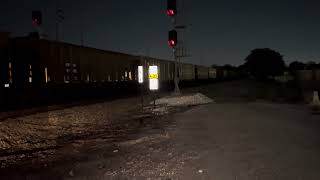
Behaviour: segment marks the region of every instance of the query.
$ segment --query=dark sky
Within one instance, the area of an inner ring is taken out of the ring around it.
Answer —
[[[229,64],[240,65],[252,49],[268,47],[276,50],[283,54],[286,61],[290,62],[295,60],[320,62],[320,0],[314,0],[211,0],[178,0],[178,6],[181,10],[180,22],[189,25],[184,34],[185,43],[190,49],[192,57],[185,59],[186,62],[209,65],[214,64]],[[61,31],[61,40],[79,45],[81,41],[81,28],[85,33],[85,45],[98,48],[119,51],[128,53],[148,55],[161,58],[172,59],[172,53],[167,44],[167,33],[170,28],[170,19],[165,15],[166,0],[58,0],[59,7],[64,10],[66,19],[63,21]],[[31,10],[42,10],[44,14],[44,27],[50,38],[55,39],[55,0],[1,0],[0,13],[0,31],[9,31],[16,35],[24,35],[32,30],[31,15]]]

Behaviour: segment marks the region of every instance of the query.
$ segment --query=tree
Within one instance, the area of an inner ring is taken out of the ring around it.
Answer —
[[[221,67],[224,69],[230,71],[234,71],[238,68],[229,64],[225,64],[225,65]]]
[[[269,76],[273,77],[278,75],[282,75],[285,69],[285,63],[283,60],[283,56],[279,53],[271,49],[267,48],[262,48],[264,49],[256,49],[252,50],[245,60],[246,61],[245,65],[250,74],[260,80],[266,80]]]
[[[306,68],[306,64],[298,61],[295,61],[289,64],[289,71],[292,73],[294,73],[298,70],[302,70]]]
[[[317,63],[313,61],[310,61],[306,63],[306,65],[305,69],[309,70],[313,70],[320,69],[320,64],[317,64]]]

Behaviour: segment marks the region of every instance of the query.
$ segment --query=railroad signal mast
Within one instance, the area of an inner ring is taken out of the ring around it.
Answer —
[[[168,45],[172,47],[175,62],[174,81],[175,85],[174,94],[178,95],[180,94],[179,81],[180,71],[180,67],[179,69],[181,59],[185,57],[190,57],[190,55],[187,51],[187,50],[184,46],[183,34],[182,31],[187,28],[186,27],[185,25],[179,24],[177,22],[178,17],[181,21],[181,11],[177,11],[180,9],[178,8],[177,7],[177,0],[167,0],[167,9],[166,13],[168,17],[170,17],[172,25],[171,29],[168,33]]]
[[[37,26],[41,26],[42,24],[42,15],[41,11],[32,11],[32,24]]]
[[[173,17],[177,14],[176,0],[168,0],[167,3],[167,15]]]
[[[40,39],[47,37],[48,37],[48,35],[45,30],[43,20],[43,15],[42,11],[38,10],[33,10],[31,13],[31,22],[33,27],[33,31],[29,33],[29,37],[33,38]]]
[[[30,32],[29,36],[33,38],[39,39],[42,34],[42,12],[40,11],[32,11],[31,18],[32,16],[32,24],[34,28],[34,31],[32,32]]]
[[[173,51],[175,63],[174,78],[175,89],[174,90],[174,94],[179,95],[180,93],[179,83],[178,70],[178,61],[176,51],[177,51],[176,46],[178,42],[178,34],[176,30],[174,29],[172,30],[170,30],[168,34],[168,42],[169,46],[171,46]],[[175,28],[176,24],[177,6],[176,0],[167,0],[167,16],[169,16],[171,18],[173,27]]]
[[[177,31],[175,30],[171,30],[170,32],[169,30],[168,39],[168,43],[171,47],[175,47],[176,46],[178,41],[177,36]]]

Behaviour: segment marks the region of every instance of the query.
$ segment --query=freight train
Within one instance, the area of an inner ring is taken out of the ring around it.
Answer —
[[[36,102],[47,101],[49,96],[53,99],[67,99],[73,97],[107,94],[112,95],[122,92],[132,91],[133,93],[137,88],[137,67],[141,64],[144,68],[146,74],[149,65],[157,65],[159,68],[159,74],[160,88],[168,88],[173,80],[174,76],[175,63],[172,61],[148,57],[137,56],[128,54],[92,48],[66,43],[40,39],[33,39],[28,37],[14,38],[9,38],[8,34],[2,33],[0,37],[0,56],[1,60],[0,65],[0,92],[0,96],[3,107],[12,104],[30,104],[30,102]],[[227,74],[221,69],[212,68],[204,66],[185,63],[179,63],[179,68],[178,75],[181,83],[198,82],[226,78]],[[148,81],[148,75],[144,74],[146,88]]]

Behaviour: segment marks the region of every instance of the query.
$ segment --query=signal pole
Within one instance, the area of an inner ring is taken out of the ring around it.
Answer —
[[[169,37],[168,42],[171,47],[172,47],[174,58],[175,65],[174,70],[174,83],[175,87],[174,88],[174,94],[176,95],[180,95],[179,80],[178,73],[179,69],[178,64],[177,50],[176,47],[178,38],[177,37],[177,33],[175,29],[176,23],[176,19],[175,17],[177,13],[176,0],[167,0],[167,14],[170,18],[171,16],[171,21],[174,28],[174,30],[169,31]]]
[[[55,14],[55,18],[56,24],[55,23],[56,27],[55,26],[56,30],[56,34],[55,32],[56,38],[55,38],[57,42],[59,39],[59,29],[58,14],[58,0],[56,0]]]
[[[175,69],[174,76],[175,74],[174,81],[175,86],[174,93],[176,95],[180,95],[179,80],[178,74],[179,68],[178,64],[177,49],[175,48],[173,48],[174,59],[175,63]]]
[[[64,15],[64,11],[58,7],[59,3],[58,5],[58,0],[56,0],[56,13],[55,11],[56,19],[56,41],[59,41],[60,37],[59,34],[60,36],[59,32],[60,30],[60,22],[61,24],[64,19],[65,19]]]
[[[180,94],[179,81],[180,81],[179,76],[181,75],[180,64],[182,58],[184,57],[188,57],[191,55],[188,55],[185,48],[181,45],[183,41],[180,35],[180,39],[179,40],[177,30],[185,29],[186,27],[187,26],[183,25],[177,23],[177,13],[178,15],[177,9],[177,5],[176,0],[167,0],[167,15],[171,18],[171,22],[173,27],[173,30],[169,31],[169,38],[168,42],[171,47],[172,47],[174,58],[175,64],[174,79],[175,89],[174,87],[174,92],[175,96]]]
[[[44,35],[42,25],[43,18],[42,17],[42,12],[40,11],[32,11],[32,22],[34,30],[34,35],[36,35],[36,37],[41,39]]]

